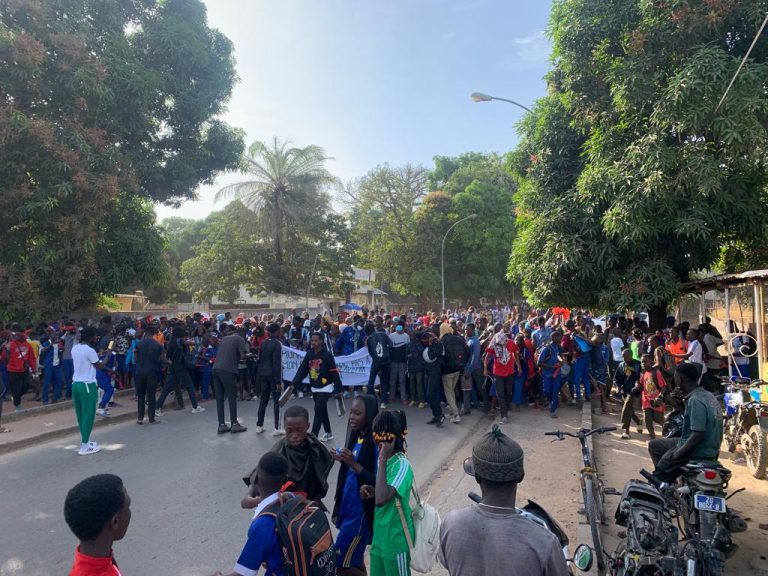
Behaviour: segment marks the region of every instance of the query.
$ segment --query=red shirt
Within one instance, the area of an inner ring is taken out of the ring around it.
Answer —
[[[122,576],[115,561],[113,556],[101,558],[86,555],[80,552],[78,546],[75,551],[74,564],[68,576]]]
[[[640,385],[642,389],[642,409],[647,410],[649,409],[660,413],[664,413],[665,407],[663,403],[658,406],[653,406],[653,401],[662,397],[663,391],[666,386],[665,381],[661,373],[658,369],[652,369],[647,371],[643,371],[640,377]]]
[[[14,340],[9,343],[9,349],[7,355],[7,371],[15,373],[22,373],[30,369],[34,371],[37,367],[37,363],[35,353],[30,343],[25,340],[22,341]]]
[[[515,373],[516,369],[515,355],[519,352],[518,347],[511,340],[507,340],[506,347],[509,353],[509,361],[505,364],[502,363],[499,354],[496,354],[494,358],[493,373],[496,376],[505,377],[510,376]]]

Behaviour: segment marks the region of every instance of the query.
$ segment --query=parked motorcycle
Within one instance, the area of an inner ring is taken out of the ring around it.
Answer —
[[[583,572],[590,572],[594,561],[592,549],[587,545],[581,544],[575,549],[573,557],[569,555],[569,538],[560,524],[543,508],[533,501],[529,500],[523,508],[516,508],[517,512],[522,516],[541,526],[554,534],[557,538],[563,551],[564,556],[568,565],[569,574],[573,575],[572,566]],[[467,496],[474,502],[480,504],[483,497],[471,491]]]
[[[680,553],[679,540],[679,531],[673,521],[673,515],[676,509],[676,503],[671,500],[654,485],[638,480],[630,480],[625,485],[615,515],[616,525],[627,528],[615,553],[609,556],[609,567],[611,576],[683,576],[686,571],[686,564]]]
[[[758,478],[765,477],[768,464],[768,404],[761,402],[759,385],[762,381],[753,381],[748,378],[732,378],[730,382],[726,382],[726,392],[724,396],[725,409],[723,427],[724,438],[728,451],[732,453],[740,446],[744,454],[747,466],[753,477]]]

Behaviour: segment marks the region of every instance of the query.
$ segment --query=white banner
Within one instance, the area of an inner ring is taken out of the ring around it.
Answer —
[[[343,386],[363,386],[367,385],[372,363],[372,359],[366,348],[362,348],[350,355],[335,357],[335,362],[339,372]],[[282,373],[283,380],[292,381],[306,353],[300,350],[282,346]],[[309,382],[308,377],[304,379],[304,384]]]

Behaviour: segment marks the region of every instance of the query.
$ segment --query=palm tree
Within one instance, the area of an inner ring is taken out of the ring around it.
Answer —
[[[302,148],[290,147],[290,142],[274,138],[269,144],[257,141],[252,144],[243,158],[243,171],[253,176],[252,180],[226,186],[217,192],[216,199],[233,198],[240,201],[258,215],[263,237],[273,243],[275,262],[280,268],[283,264],[287,224],[292,223],[300,224],[306,220],[326,211],[330,200],[325,191],[327,187],[338,184],[338,179],[325,169],[325,161],[330,159],[320,146],[310,145]]]

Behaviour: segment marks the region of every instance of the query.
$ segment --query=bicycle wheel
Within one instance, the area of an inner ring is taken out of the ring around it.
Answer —
[[[601,575],[605,574],[606,565],[605,562],[605,556],[602,545],[601,532],[601,526],[598,514],[598,504],[595,498],[595,488],[591,476],[584,479],[585,485],[585,509],[590,528],[594,549],[595,557],[598,568],[598,573]]]

